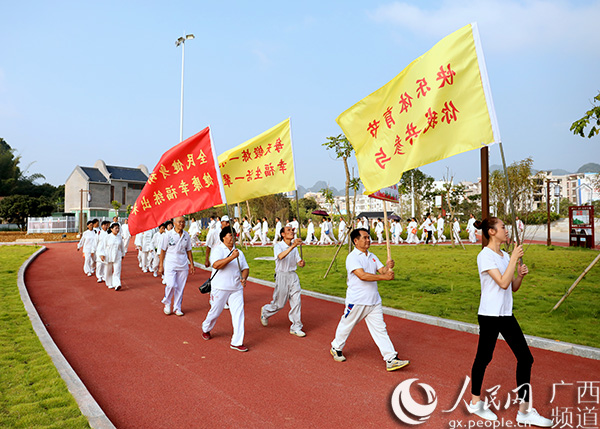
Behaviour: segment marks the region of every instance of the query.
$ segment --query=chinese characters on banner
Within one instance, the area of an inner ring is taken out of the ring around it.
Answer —
[[[132,235],[142,232],[155,227],[166,220],[178,216],[199,211],[225,202],[217,164],[216,156],[210,134],[209,127],[178,144],[164,154],[150,175],[141,193],[134,204],[129,217],[129,227]]]
[[[398,182],[402,172],[467,151],[500,141],[500,139],[476,25],[470,24],[441,40],[430,50],[415,60],[391,81],[341,114],[336,120],[355,149],[361,179],[368,194]]]
[[[290,120],[288,119],[244,143],[219,155],[218,159],[227,202],[231,204],[262,196],[291,191],[296,189],[290,126]]]

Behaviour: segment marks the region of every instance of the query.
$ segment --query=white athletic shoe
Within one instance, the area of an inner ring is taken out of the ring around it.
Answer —
[[[169,305],[165,305],[163,310],[165,315],[169,315],[171,314],[171,310]]]
[[[553,427],[553,420],[548,419],[540,415],[534,407],[527,413],[523,413],[518,411],[516,419],[517,423],[536,426],[541,427]]]
[[[495,421],[498,419],[497,415],[488,408],[484,408],[484,402],[480,400],[473,406],[469,400],[467,409],[469,413],[474,414],[486,420]]]
[[[306,335],[306,333],[301,330],[297,330],[297,331],[290,330],[290,334],[300,337],[305,337]]]
[[[174,314],[178,316],[182,316],[185,314],[180,310],[178,309],[174,311]]]

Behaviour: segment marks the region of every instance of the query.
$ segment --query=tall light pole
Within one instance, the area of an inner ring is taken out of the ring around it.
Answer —
[[[177,47],[182,45],[182,60],[181,83],[181,95],[180,118],[180,143],[183,139],[183,110],[184,88],[184,67],[185,45],[186,40],[194,39],[196,37],[192,34],[188,34],[178,38],[175,43]]]

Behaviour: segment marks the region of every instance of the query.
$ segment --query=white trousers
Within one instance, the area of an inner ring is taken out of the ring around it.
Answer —
[[[383,317],[382,304],[380,303],[375,305],[358,305],[348,304],[337,327],[335,337],[331,344],[334,349],[342,350],[345,345],[346,341],[356,324],[365,319],[368,329],[384,360],[387,361],[398,355],[388,335]]]
[[[437,230],[438,234],[438,241],[442,242],[446,241],[446,238],[444,234],[443,233],[443,229],[439,229]]]
[[[165,270],[164,279],[166,282],[164,299],[161,302],[166,306],[170,306],[173,301],[173,311],[181,310],[183,293],[188,276],[190,270],[186,269],[187,270]]]
[[[306,239],[304,243],[308,245],[309,244],[314,243],[312,242],[317,241],[315,235],[314,237],[314,233],[310,233],[309,235],[308,233]]]
[[[93,260],[94,254],[90,252],[84,252],[84,263],[83,270],[85,274],[90,274],[94,272],[93,264]]]
[[[271,302],[263,307],[261,315],[268,319],[282,309],[289,299],[290,304],[290,311],[288,314],[289,319],[292,324],[290,330],[295,331],[301,330],[303,326],[301,322],[301,288],[298,276],[295,270],[290,272],[276,272],[275,287],[273,294],[273,298]]]
[[[155,272],[155,274],[158,270],[159,265],[160,261],[160,256],[158,252],[154,252],[154,254],[152,262],[152,266],[151,271]]]
[[[381,244],[383,241],[383,237],[381,232],[377,232],[376,235],[377,235],[378,243],[379,244]]]
[[[262,233],[260,231],[256,231],[254,234],[253,239],[252,237],[251,243],[255,243],[258,239],[261,239],[262,242]]]
[[[472,228],[470,232],[469,233],[469,241],[472,243],[476,243],[477,241],[476,235],[475,232],[475,228]]]
[[[251,241],[250,231],[244,231],[243,230],[241,239],[242,241],[246,239],[249,241]]]
[[[105,264],[106,286],[109,288],[114,288],[121,285],[121,276],[122,258],[117,257],[118,261],[112,262],[106,262]]]
[[[127,253],[130,240],[131,237],[126,237],[128,238],[123,239],[124,253],[125,254]]]
[[[211,307],[202,325],[203,332],[210,332],[214,327],[218,318],[221,314],[224,308],[225,304],[229,304],[233,328],[233,334],[231,340],[231,345],[235,346],[239,346],[243,345],[244,335],[245,331],[244,324],[245,322],[243,289],[237,290],[225,290],[215,289],[211,291],[210,298]]]
[[[101,260],[99,256],[96,261],[96,276],[98,280],[105,280],[106,278],[106,273],[105,275],[106,267],[106,263]]]
[[[141,260],[142,270],[147,271],[151,271],[152,269],[153,253],[152,251],[142,251],[141,254]]]
[[[328,244],[332,243],[332,242],[328,235],[324,233],[321,234],[321,240],[320,238],[319,244]]]

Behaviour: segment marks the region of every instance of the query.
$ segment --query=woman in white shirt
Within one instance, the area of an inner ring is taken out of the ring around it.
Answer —
[[[472,400],[467,407],[469,411],[487,420],[497,420],[497,416],[481,400],[481,388],[486,368],[491,361],[498,336],[501,334],[517,358],[516,376],[520,403],[516,419],[517,423],[521,423],[544,427],[552,427],[552,421],[539,415],[535,409],[530,407],[530,386],[533,358],[521,329],[512,312],[513,302],[512,293],[518,291],[522,284],[523,279],[528,273],[528,268],[518,261],[524,254],[522,246],[515,247],[511,256],[499,248],[508,241],[508,233],[502,220],[495,217],[491,217],[474,223],[474,227],[481,229],[484,236],[489,240],[488,245],[478,254],[477,261],[481,285],[481,297],[478,315],[480,330],[477,352],[472,368],[471,379]]]
[[[124,247],[122,237],[120,233],[120,225],[117,223],[113,223],[109,229],[109,233],[105,239],[102,248],[99,252],[101,259],[105,264],[106,286],[117,291],[121,289],[121,264],[124,253]]]

